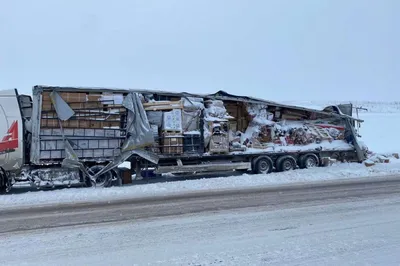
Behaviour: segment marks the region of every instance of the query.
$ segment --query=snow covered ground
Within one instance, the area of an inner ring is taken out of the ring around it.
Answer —
[[[391,163],[387,164],[378,164],[372,167],[366,167],[362,164],[350,163],[352,164],[338,164],[325,168],[318,168],[306,170],[297,170],[289,172],[277,173],[273,173],[266,175],[247,175],[202,179],[180,181],[174,182],[105,188],[69,188],[53,191],[39,191],[7,195],[0,196],[0,209],[39,205],[48,205],[60,203],[74,203],[104,201],[128,198],[170,195],[183,193],[227,189],[258,187],[292,183],[326,180],[331,180],[389,175],[396,174],[400,174],[400,160],[393,158]]]
[[[400,235],[398,231],[400,224],[400,197],[388,197],[359,201],[350,200],[346,202],[325,203],[321,205],[273,210],[255,209],[251,208],[183,216],[150,220],[133,220],[125,222],[97,224],[2,234],[0,244],[0,265],[165,265],[343,265],[399,265]]]
[[[172,194],[199,191],[255,187],[323,180],[341,179],[396,174],[400,174],[400,160],[392,158],[390,164],[379,164],[368,168],[361,164],[337,164],[327,168],[321,168],[306,170],[299,170],[282,173],[274,173],[267,175],[247,175],[206,179],[191,180],[167,183],[160,183],[141,185],[108,188],[104,189],[100,188],[69,188],[53,191],[37,191],[18,194],[4,195],[0,196],[0,209],[61,203],[76,203],[90,201],[103,201],[136,197],[140,197]],[[380,153],[385,153],[400,152],[400,142],[396,140],[395,134],[400,128],[398,121],[400,121],[400,109],[396,112],[387,113],[383,112],[377,112],[373,113],[369,112],[361,114],[361,118],[365,120],[360,131],[363,140],[371,150]],[[392,107],[396,104],[389,104],[385,109],[398,110]],[[378,110],[384,110],[381,104]]]

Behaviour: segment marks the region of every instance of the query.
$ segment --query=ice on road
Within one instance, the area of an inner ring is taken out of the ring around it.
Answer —
[[[13,209],[20,207],[89,202],[109,201],[136,198],[159,196],[165,196],[184,193],[209,191],[213,190],[238,189],[273,186],[285,184],[291,184],[318,181],[347,179],[365,177],[365,178],[379,176],[400,175],[400,160],[391,158],[391,163],[387,164],[378,164],[373,167],[366,167],[362,164],[355,163],[339,164],[329,167],[323,167],[311,169],[305,169],[279,173],[273,173],[265,175],[247,175],[223,177],[206,179],[201,179],[159,183],[119,187],[103,188],[69,188],[53,191],[37,191],[20,194],[4,195],[0,195],[0,209]]]
[[[362,201],[321,205],[306,207],[268,211],[261,209],[244,209],[236,211],[158,219],[52,229],[17,233],[2,234],[0,244],[0,265],[180,265],[367,265],[399,265],[400,235],[398,231],[400,227],[400,196]]]

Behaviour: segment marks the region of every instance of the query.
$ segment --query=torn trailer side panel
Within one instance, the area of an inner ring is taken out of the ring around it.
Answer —
[[[34,131],[34,149],[32,149],[32,161],[36,163],[58,161],[65,157],[63,141],[68,141],[81,161],[110,161],[120,154],[121,149],[142,150],[157,154],[159,158],[191,157],[195,156],[206,157],[213,154],[225,155],[230,154],[248,154],[282,152],[295,152],[321,150],[355,150],[356,137],[346,121],[352,117],[334,112],[327,112],[299,107],[283,105],[246,96],[235,96],[222,91],[209,95],[183,94],[158,91],[134,90],[117,90],[107,89],[34,86],[34,113],[38,122],[33,123],[37,127]],[[124,101],[134,94],[139,98],[128,110]],[[130,139],[144,138],[140,144],[130,145],[124,141]],[[128,128],[133,119],[137,124]],[[51,94],[58,96],[52,101]]]
[[[79,160],[89,163],[94,163],[114,161],[126,151],[140,148],[152,143],[153,140],[148,122],[137,94],[126,91],[113,92],[98,90],[91,90],[87,92],[69,90],[69,91],[47,88],[35,87],[33,94],[33,115],[32,119],[33,129],[33,140],[31,152],[31,161],[36,164],[51,163],[58,163],[66,157],[66,143],[71,148]]]

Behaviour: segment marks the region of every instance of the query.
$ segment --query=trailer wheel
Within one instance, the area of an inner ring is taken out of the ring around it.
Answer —
[[[112,171],[108,171],[108,172],[102,174],[96,178],[95,183],[96,184],[93,184],[91,179],[87,176],[85,179],[85,182],[86,186],[91,187],[94,185],[97,187],[107,187],[111,186],[113,177],[113,175]],[[102,165],[95,165],[87,168],[87,172],[91,175],[94,175],[104,168],[104,166]]]
[[[299,164],[301,168],[305,168],[307,169],[317,167],[320,165],[320,161],[317,155],[312,153],[307,154],[303,155],[299,158]]]
[[[289,155],[285,155],[278,158],[276,163],[277,169],[279,172],[288,171],[296,169],[297,163],[296,165],[296,161],[294,157]]]
[[[253,173],[258,174],[267,174],[271,172],[273,168],[273,163],[270,157],[266,156],[263,156],[256,158],[252,164],[252,169]]]

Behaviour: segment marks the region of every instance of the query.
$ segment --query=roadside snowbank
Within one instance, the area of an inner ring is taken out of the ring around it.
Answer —
[[[400,124],[397,122],[400,121],[400,113],[390,113],[386,114],[374,113],[363,113],[359,115],[365,122],[361,124],[360,133],[362,137],[361,140],[368,146],[369,150],[378,153],[387,153],[400,152],[400,144],[396,137],[397,134],[400,130]]]
[[[4,195],[0,196],[0,209],[67,203],[75,203],[90,202],[114,200],[139,197],[172,195],[177,193],[196,192],[223,189],[232,189],[258,187],[292,183],[329,180],[389,175],[396,174],[400,174],[400,160],[391,157],[391,162],[387,164],[380,164],[370,167],[366,167],[362,164],[353,163],[349,164],[336,164],[330,167],[325,167],[306,170],[298,170],[280,173],[273,173],[266,175],[246,175],[204,179],[191,180],[163,183],[105,188],[73,188],[51,191],[38,191],[19,194]]]

